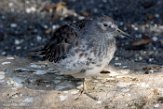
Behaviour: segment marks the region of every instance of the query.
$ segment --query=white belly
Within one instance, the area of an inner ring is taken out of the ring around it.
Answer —
[[[116,46],[114,45],[116,43],[113,43],[113,45],[110,45],[109,47],[107,51],[107,55],[106,55],[101,59],[98,61],[96,56],[92,53],[89,53],[89,55],[91,58],[92,56],[95,61],[96,59],[96,63],[95,64],[91,64],[87,65],[87,60],[88,62],[87,58],[89,57],[85,57],[79,58],[79,54],[75,54],[77,55],[71,57],[70,59],[70,57],[62,61],[60,64],[62,64],[62,67],[60,68],[60,72],[65,75],[71,75],[75,77],[76,78],[83,78],[92,76],[96,76],[100,74],[100,72],[104,70],[104,69],[110,62],[113,57],[116,50]],[[112,47],[110,47],[110,46],[114,46]]]

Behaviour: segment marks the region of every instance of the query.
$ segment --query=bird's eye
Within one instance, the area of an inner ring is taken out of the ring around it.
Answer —
[[[105,22],[104,25],[106,28],[108,26]]]
[[[102,24],[104,25],[104,27],[112,28],[112,25],[110,25],[106,23]]]

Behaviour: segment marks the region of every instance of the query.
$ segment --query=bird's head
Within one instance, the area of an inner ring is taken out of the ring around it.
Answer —
[[[101,33],[102,32],[111,34],[111,36],[119,36],[121,35],[126,36],[130,36],[128,34],[119,29],[117,25],[115,23],[113,19],[107,16],[102,17],[98,18],[97,19],[97,25]]]

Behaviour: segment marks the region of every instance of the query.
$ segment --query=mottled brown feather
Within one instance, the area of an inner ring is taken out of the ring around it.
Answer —
[[[80,30],[83,29],[90,20],[91,19],[87,20],[89,19],[83,19],[85,20],[76,21],[78,22],[74,23],[74,26]]]
[[[49,60],[51,62],[56,62],[60,60],[61,59],[65,58],[66,55],[71,47],[76,46],[77,46],[78,42],[78,37],[77,33],[71,26],[67,25],[64,25],[62,26],[55,31],[52,37],[42,50],[42,53],[40,54],[44,55],[44,58]]]
[[[71,25],[64,25],[57,29],[53,34],[53,35],[49,41],[42,50],[41,56],[42,54],[44,57],[44,59],[48,59],[51,62],[56,62],[60,60],[60,59],[64,59],[66,56],[66,55],[72,47],[80,45],[79,44],[79,34],[78,34],[81,29],[83,29],[90,20],[81,20]]]

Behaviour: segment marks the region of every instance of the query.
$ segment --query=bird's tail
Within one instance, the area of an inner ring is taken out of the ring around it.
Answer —
[[[33,60],[37,60],[40,61],[38,60],[42,61],[45,60],[45,55],[43,53],[44,46],[41,46],[31,49],[27,55],[29,59]]]

